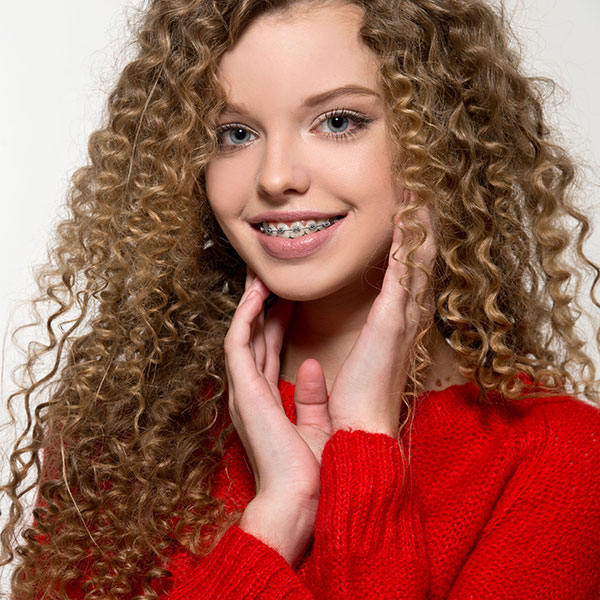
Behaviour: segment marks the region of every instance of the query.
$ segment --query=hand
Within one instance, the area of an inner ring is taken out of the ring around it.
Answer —
[[[406,248],[402,241],[405,230],[395,231],[382,290],[370,310],[367,321],[336,378],[328,404],[325,378],[320,364],[312,358],[304,362],[297,373],[295,392],[297,424],[293,425],[285,415],[278,389],[280,352],[285,328],[292,311],[293,303],[279,299],[265,320],[263,308],[270,291],[252,272],[248,272],[246,287],[225,340],[225,348],[231,418],[249,457],[256,482],[257,496],[248,506],[241,523],[241,527],[279,548],[290,564],[295,563],[312,534],[319,496],[320,465],[323,447],[335,430],[349,427],[396,436],[402,395],[406,383],[413,343],[421,321],[421,312],[413,299],[427,288],[427,271],[436,255],[429,214],[424,208],[421,212],[426,241],[412,259],[422,268],[408,269],[405,263]],[[275,517],[275,525],[271,522],[282,506],[287,507],[282,518]],[[398,261],[391,258],[396,251]]]
[[[356,429],[376,433],[384,433],[395,438],[398,432],[402,402],[412,358],[415,339],[423,323],[423,313],[419,307],[419,303],[426,305],[433,316],[433,294],[427,289],[428,278],[437,250],[435,244],[430,214],[428,208],[421,208],[416,213],[417,219],[423,227],[425,237],[423,243],[413,255],[410,262],[418,265],[412,269],[407,266],[407,244],[402,242],[408,234],[402,224],[394,228],[393,240],[381,291],[372,305],[366,321],[351,351],[336,375],[329,398],[328,409],[334,432],[340,429]],[[310,359],[301,365],[297,378],[297,385],[312,386],[318,402],[325,401],[327,393],[325,385],[320,385],[322,370],[317,361]]]
[[[256,482],[257,497],[265,504],[275,504],[283,498],[292,499],[314,518],[318,502],[320,483],[320,458],[325,444],[332,432],[331,423],[327,411],[327,398],[312,392],[313,388],[321,389],[318,375],[297,390],[295,399],[297,407],[297,425],[292,424],[285,414],[278,388],[280,363],[279,359],[285,328],[293,309],[294,302],[278,299],[265,320],[264,303],[271,291],[248,269],[245,291],[237,308],[225,340],[225,354],[228,383],[228,399],[231,418],[248,455]],[[298,505],[293,508],[298,513]]]

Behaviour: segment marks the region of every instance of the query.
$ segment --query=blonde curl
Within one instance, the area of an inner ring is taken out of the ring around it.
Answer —
[[[239,515],[211,496],[211,482],[232,426],[227,424],[223,341],[243,287],[245,268],[211,214],[204,188],[204,170],[216,150],[215,121],[226,100],[217,73],[219,60],[254,19],[268,11],[284,11],[298,3],[288,0],[152,0],[137,28],[138,55],[123,71],[109,99],[107,125],[90,136],[88,165],[76,172],[68,201],[69,217],[58,226],[49,265],[38,275],[40,293],[33,306],[53,306],[45,324],[46,341],[31,346],[25,368],[29,381],[9,397],[9,407],[21,402],[28,418],[10,456],[10,480],[1,488],[12,502],[8,522],[1,534],[3,565],[15,561],[11,592],[18,600],[68,598],[71,587],[80,584],[88,600],[130,597],[151,600],[168,584],[168,555],[177,544],[196,554],[206,554]],[[461,373],[480,387],[482,402],[523,395],[526,380],[547,393],[573,392],[598,403],[593,364],[575,327],[581,309],[577,299],[583,271],[592,273],[594,290],[600,272],[582,251],[591,224],[572,199],[578,169],[566,151],[553,141],[542,110],[547,81],[524,76],[503,13],[480,0],[365,0],[353,2],[365,10],[361,38],[381,58],[380,81],[396,156],[393,167],[399,182],[419,200],[399,211],[406,229],[413,232],[408,257],[409,268],[420,268],[412,259],[424,235],[415,215],[420,205],[428,205],[434,218],[438,256],[430,278],[435,300],[435,315],[429,314],[428,327],[438,327],[457,354]],[[424,327],[416,340],[405,425],[429,364]],[[22,499],[33,488],[39,493],[33,522],[28,522]],[[40,376],[35,370],[48,355],[52,366]],[[423,297],[419,299],[423,311],[430,311]]]

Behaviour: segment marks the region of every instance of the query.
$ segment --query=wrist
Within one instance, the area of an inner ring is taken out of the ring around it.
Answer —
[[[289,502],[284,499],[274,502],[258,496],[248,504],[238,524],[241,529],[257,538],[278,552],[291,566],[295,567],[305,553],[313,534],[316,510],[308,509],[295,502]]]
[[[398,437],[399,426],[394,421],[394,425],[390,422],[386,423],[383,422],[379,423],[371,423],[366,426],[364,422],[350,421],[345,421],[343,422],[339,422],[334,425],[332,435],[340,431],[360,431],[373,434],[383,434],[395,439]]]

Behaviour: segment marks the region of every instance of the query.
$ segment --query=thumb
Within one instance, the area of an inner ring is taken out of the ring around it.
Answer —
[[[297,426],[313,426],[327,432],[331,432],[332,425],[328,410],[328,402],[326,382],[322,367],[316,359],[306,359],[299,368],[297,373],[294,397],[297,419]]]

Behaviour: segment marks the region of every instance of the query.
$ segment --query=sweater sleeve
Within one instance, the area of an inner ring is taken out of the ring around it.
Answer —
[[[522,447],[520,459],[456,577],[444,600],[490,600],[500,598],[507,600],[600,600],[600,415],[596,408],[571,399],[543,406],[518,433]],[[321,476],[321,495],[315,528],[314,551],[317,569],[314,587],[320,599],[393,599],[415,600],[429,597],[430,577],[418,507],[413,502],[409,479],[404,477],[402,454],[397,441],[388,436],[360,431],[338,431],[324,448]]]
[[[502,598],[506,600],[599,600],[600,594],[600,411],[579,401],[553,403],[550,411],[541,411],[535,416],[536,424],[522,435],[524,450],[521,462],[508,482],[477,542],[467,559],[448,596],[448,600],[476,599],[483,600]]]
[[[241,529],[238,525],[232,525],[208,556],[199,558],[182,551],[171,558],[172,587],[168,595],[168,600],[200,600],[209,598],[213,600],[309,600],[313,597],[290,566],[281,555],[257,538]]]
[[[403,456],[398,441],[387,435],[371,433],[359,430],[340,430],[331,437],[324,448],[321,472],[321,493],[316,520],[313,550],[317,569],[314,589],[319,589],[319,599],[391,599],[400,598],[414,600],[427,598],[428,569],[420,520],[413,504],[409,478],[405,474]]]
[[[321,474],[321,493],[315,525],[313,548],[314,567],[309,584],[315,595],[306,588],[286,561],[274,550],[235,525],[230,528],[208,557],[195,561],[183,553],[174,559],[172,567],[174,586],[168,600],[211,598],[215,600],[236,599],[360,599],[425,598],[427,589],[427,563],[422,545],[422,532],[403,484],[403,458],[397,441],[387,435],[356,431],[339,431],[328,441],[323,452]]]
[[[256,537],[234,524],[228,529],[209,554],[203,557],[194,556],[184,549],[177,552],[170,558],[169,569],[172,575],[166,593],[160,596],[169,600],[199,600],[203,599],[220,600],[312,600],[313,596],[290,565],[278,552]],[[225,459],[225,473],[231,471],[234,475],[234,481],[227,480],[228,491],[222,497],[230,511],[240,502],[244,492],[238,487],[242,479],[253,481],[243,454],[243,448],[237,434],[232,434],[226,444],[226,455],[231,462]],[[238,500],[232,503],[231,494]]]
[[[430,575],[419,511],[398,442],[385,434],[340,430],[331,437],[323,451],[321,473],[321,493],[315,525],[311,569],[305,586],[288,564],[275,550],[233,525],[209,556],[197,561],[183,554],[173,562],[174,587],[168,599],[285,598],[332,600],[336,599],[423,600],[429,597]],[[489,599],[524,600],[598,600],[600,596],[600,448],[600,410],[579,404],[557,402],[551,412],[542,410],[520,433],[523,448],[520,458],[447,593],[443,600]]]

